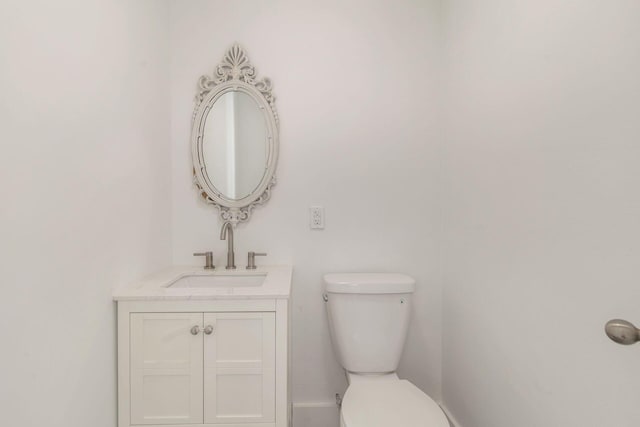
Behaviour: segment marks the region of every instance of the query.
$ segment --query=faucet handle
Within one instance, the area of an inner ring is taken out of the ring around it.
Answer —
[[[215,267],[213,264],[213,254],[210,250],[206,252],[199,252],[192,254],[195,256],[204,256],[205,258],[205,265],[204,269],[215,269]]]
[[[249,251],[251,252],[248,252],[248,264],[245,269],[251,270],[256,269],[255,258],[257,256],[267,256],[267,253],[257,253],[253,251]]]

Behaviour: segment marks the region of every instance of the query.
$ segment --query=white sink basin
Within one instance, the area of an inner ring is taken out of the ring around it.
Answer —
[[[186,275],[181,277],[166,287],[172,288],[225,288],[248,287],[261,287],[266,277],[266,273],[257,273],[259,274],[229,275],[231,274],[191,275]]]

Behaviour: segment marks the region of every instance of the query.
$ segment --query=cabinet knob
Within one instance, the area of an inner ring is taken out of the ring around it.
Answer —
[[[198,335],[200,331],[200,328],[197,324],[196,326],[194,326],[190,329],[190,333],[193,335]]]
[[[212,325],[207,325],[204,329],[204,333],[208,335],[211,335],[213,333],[214,329]]]

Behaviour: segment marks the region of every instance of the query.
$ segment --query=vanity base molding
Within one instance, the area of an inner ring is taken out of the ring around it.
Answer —
[[[270,299],[152,300],[121,300],[117,301],[118,319],[118,427],[146,426],[153,427],[289,427],[290,401],[289,369],[290,359],[290,311],[288,298]]]

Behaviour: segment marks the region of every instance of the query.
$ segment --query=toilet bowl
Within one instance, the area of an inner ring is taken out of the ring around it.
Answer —
[[[360,383],[352,383],[348,388],[343,398],[341,412],[341,427],[449,427],[448,421],[438,404],[409,381],[397,379],[396,381],[381,383],[374,382],[370,384]]]
[[[401,379],[395,374],[405,342],[411,307],[411,297],[415,289],[415,281],[407,275],[382,273],[325,274],[325,299],[332,341],[337,356],[347,375],[349,385],[343,398],[340,417],[341,427],[449,427],[448,420],[436,402],[409,381]]]

